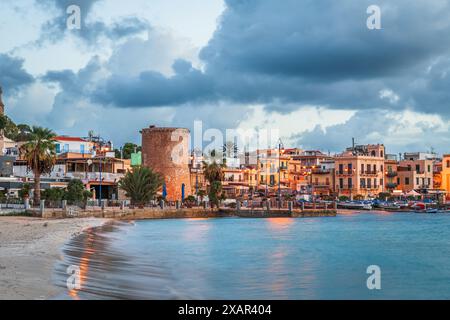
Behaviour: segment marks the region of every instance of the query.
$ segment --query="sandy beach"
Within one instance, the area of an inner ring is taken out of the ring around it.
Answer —
[[[88,228],[100,226],[109,220],[93,218],[50,220],[23,217],[0,217],[0,299],[47,299],[56,295],[60,290],[52,284],[51,278],[55,261],[60,258],[62,245],[70,239]]]

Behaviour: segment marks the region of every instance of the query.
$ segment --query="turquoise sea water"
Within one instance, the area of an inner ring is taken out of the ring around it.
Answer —
[[[64,248],[64,259],[56,268],[55,281],[65,292],[63,297],[87,299],[107,298],[168,299],[189,298],[200,299],[450,299],[450,214],[429,215],[409,213],[362,213],[328,218],[291,219],[287,218],[267,219],[248,219],[230,218],[220,219],[150,220],[112,226],[107,230],[92,231],[73,241]],[[81,266],[81,290],[68,291],[65,287],[67,265]],[[368,276],[366,270],[369,265],[378,265],[381,270],[381,290],[368,290],[366,283]]]

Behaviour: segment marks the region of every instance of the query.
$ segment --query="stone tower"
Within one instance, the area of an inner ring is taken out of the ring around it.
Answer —
[[[187,197],[191,193],[189,159],[190,160],[189,150],[190,130],[182,128],[172,128],[151,126],[142,130],[142,162],[143,166],[149,167],[156,172],[160,173],[164,177],[167,195],[167,200],[172,201],[181,200],[184,188],[184,196]]]

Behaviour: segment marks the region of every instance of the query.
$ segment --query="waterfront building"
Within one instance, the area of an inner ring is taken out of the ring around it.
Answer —
[[[142,165],[150,168],[163,176],[165,183],[166,199],[170,201],[180,200],[192,194],[191,180],[189,142],[190,138],[190,132],[188,129],[150,126],[141,131],[142,137]]]
[[[85,155],[88,157],[93,154],[94,150],[94,143],[79,137],[62,136],[58,136],[54,138],[55,142],[56,150],[57,155],[68,153],[79,154],[84,156]]]
[[[56,163],[51,172],[41,177],[41,187],[44,189],[56,187],[62,188],[66,187],[70,180],[77,179],[81,180],[87,190],[91,190],[94,194],[93,199],[103,199],[117,200],[124,199],[124,195],[120,191],[118,187],[118,182],[130,168],[130,160],[119,159],[103,155],[86,157],[88,156],[76,153],[66,153],[58,156]],[[21,183],[16,185],[14,189],[20,189],[22,183],[26,182],[31,183],[34,181],[34,174],[28,170],[26,161],[19,158],[13,162],[13,176],[17,178]],[[6,188],[13,188],[10,183]]]
[[[441,182],[441,189],[445,190],[448,199],[450,200],[450,154],[445,154],[443,157],[442,163]]]
[[[278,191],[278,183],[280,180],[280,185],[282,189],[289,189],[289,162],[292,156],[284,155],[284,150],[272,149],[257,150],[258,157],[257,158],[257,167],[259,174],[259,179],[258,186],[259,190],[264,191],[267,193]]]
[[[335,162],[334,158],[329,160],[324,160],[320,161],[318,166],[314,166],[311,170],[310,179],[310,193],[314,196],[331,196],[335,194]]]
[[[385,180],[385,191],[390,193],[393,194],[398,194],[398,195],[402,194],[402,191],[399,186],[398,179],[398,162],[397,155],[387,154],[386,154],[384,162],[384,166],[385,170],[384,174]]]
[[[442,176],[443,162],[442,160],[440,161],[435,161],[433,165],[433,188],[437,190],[442,190]]]
[[[374,145],[360,145],[349,148],[344,152],[335,156],[335,191],[338,196],[346,196],[352,199],[356,195],[366,198],[375,196],[384,191],[384,172],[385,148],[383,144],[378,144]]]
[[[407,158],[407,160],[400,160],[398,167],[398,179],[397,181],[399,189],[406,193],[414,190],[421,193],[427,193],[427,190],[433,189],[434,185],[433,186],[434,172],[433,174],[434,161],[430,159],[426,159],[417,157],[419,158]]]
[[[299,160],[290,159],[288,163],[288,177],[289,181],[288,185],[290,189],[297,192],[301,192],[302,190],[306,190],[308,183],[308,181],[303,169],[302,168],[301,161]]]

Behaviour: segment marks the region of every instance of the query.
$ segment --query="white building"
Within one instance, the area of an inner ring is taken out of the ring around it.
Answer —
[[[54,138],[56,146],[56,151],[57,155],[68,153],[76,153],[89,155],[93,155],[93,150],[94,144],[91,142],[78,137],[58,136]]]

